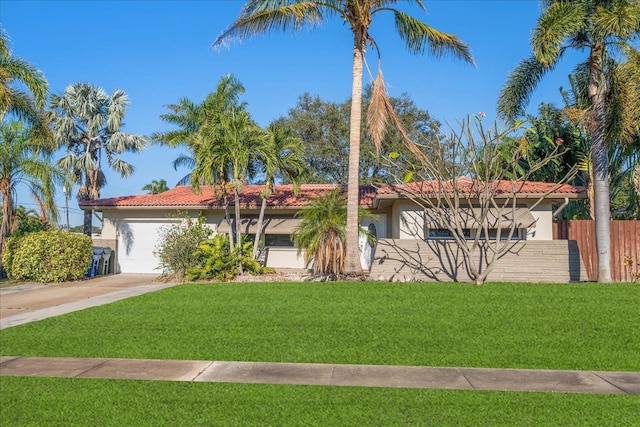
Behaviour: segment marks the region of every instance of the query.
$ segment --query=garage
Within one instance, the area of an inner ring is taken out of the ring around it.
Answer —
[[[162,233],[162,228],[170,225],[172,223],[166,221],[132,220],[121,220],[118,224],[117,255],[117,271],[120,273],[138,273],[161,274],[158,257],[155,255],[156,247],[159,238]]]

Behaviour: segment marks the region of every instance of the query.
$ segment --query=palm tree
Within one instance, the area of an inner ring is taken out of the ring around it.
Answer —
[[[330,275],[341,275],[345,272],[346,250],[346,227],[347,213],[345,205],[345,195],[339,188],[324,195],[314,198],[305,209],[298,212],[296,216],[302,217],[302,221],[294,230],[292,236],[300,254],[305,249],[305,259],[306,263],[313,262],[313,270],[315,274]]]
[[[313,262],[313,270],[315,274],[339,276],[345,273],[346,259],[346,241],[347,211],[345,201],[345,194],[339,186],[334,190],[313,198],[307,206],[295,214],[303,219],[292,232],[292,237],[298,249],[298,255],[305,249],[305,262]],[[359,226],[360,220],[374,217],[369,212],[358,208],[358,234],[366,235],[368,240],[373,243],[374,237],[366,230]]]
[[[43,146],[52,149],[52,142],[51,133],[41,109],[46,103],[48,91],[48,83],[41,70],[34,67],[23,59],[12,56],[8,41],[8,37],[0,26],[0,122],[4,119],[5,115],[10,113],[31,126],[32,138],[38,139]],[[30,93],[24,91],[22,87],[26,88]]]
[[[80,202],[94,200],[100,198],[100,191],[106,183],[102,167],[103,155],[109,167],[123,177],[129,177],[134,171],[134,167],[117,156],[126,152],[138,153],[144,149],[147,140],[144,136],[122,132],[123,121],[129,101],[127,94],[118,88],[110,95],[97,86],[85,83],[76,83],[67,87],[62,95],[53,95],[50,102],[54,136],[57,143],[66,148],[67,154],[58,161],[59,165],[70,172],[75,182],[80,184],[78,198]],[[87,209],[84,213],[84,233],[91,236],[92,224],[92,212]]]
[[[238,100],[245,90],[241,83],[231,74],[222,75],[215,92],[210,92],[201,103],[197,104],[187,98],[180,99],[178,103],[166,105],[170,112],[159,116],[164,121],[178,127],[178,130],[152,133],[151,140],[155,143],[166,145],[170,147],[184,146],[189,150],[190,154],[181,154],[173,163],[173,168],[186,167],[192,170],[195,166],[195,160],[193,154],[192,144],[197,133],[203,126],[218,122],[221,114],[229,108],[235,105],[245,105]],[[190,172],[179,181],[177,185],[188,185],[191,181]]]
[[[294,192],[298,192],[301,179],[306,170],[306,164],[303,158],[304,152],[304,148],[300,139],[296,137],[292,129],[288,127],[283,127],[273,124],[268,127],[261,160],[265,177],[265,188],[261,195],[261,207],[257,224],[257,230],[254,241],[253,254],[255,259],[257,255],[260,242],[267,199],[272,194],[274,179],[279,175],[284,176],[285,179],[293,184]]]
[[[271,0],[250,0],[245,5],[236,21],[219,35],[213,43],[213,47],[222,47],[234,39],[240,40],[279,29],[296,31],[305,27],[313,27],[334,16],[340,17],[353,33],[353,50],[352,87],[350,121],[347,211],[347,238],[346,273],[350,275],[358,275],[363,272],[359,261],[358,236],[359,163],[360,153],[363,64],[366,47],[377,47],[375,40],[369,31],[373,18],[379,12],[392,12],[395,17],[396,31],[411,53],[420,54],[426,51],[437,57],[450,54],[459,59],[473,63],[468,46],[455,36],[441,32],[399,10],[392,7],[398,0],[328,0],[322,1],[300,0],[283,0],[275,2]],[[413,3],[425,10],[422,0],[407,0],[406,3]],[[377,78],[381,81],[380,71]],[[382,118],[378,122],[386,122]]]
[[[591,137],[596,235],[596,243],[598,255],[598,282],[611,282],[610,263],[610,198],[607,141],[607,109],[617,106],[609,96],[613,88],[618,85],[617,93],[625,82],[612,80],[606,71],[613,54],[622,48],[631,49],[630,43],[640,34],[640,2],[633,0],[546,0],[544,9],[533,32],[532,45],[533,55],[520,63],[510,75],[499,97],[498,111],[504,118],[512,120],[521,114],[535,87],[543,76],[554,68],[566,52],[572,49],[588,51],[586,61],[578,66],[578,72],[586,73],[588,80],[585,90],[590,100],[589,116],[586,121],[588,133]]]
[[[30,209],[27,210],[24,206],[20,205],[15,210],[13,218],[13,225],[11,229],[11,235],[22,234],[47,230],[50,229],[49,216],[40,215],[36,210]]]
[[[64,182],[64,171],[52,165],[48,159],[43,154],[42,148],[32,137],[31,129],[24,128],[22,123],[13,121],[0,123],[0,194],[2,198],[2,220],[0,228],[0,271],[2,267],[1,259],[6,240],[14,227],[14,217],[17,186],[21,184],[25,186],[33,198],[42,210],[42,217],[44,221],[57,221],[58,209],[55,203],[55,184]]]
[[[146,191],[150,194],[158,194],[166,191],[169,190],[166,180],[162,179],[160,180],[152,180],[151,184],[146,184],[141,190]]]
[[[220,121],[201,127],[194,145],[194,157],[196,166],[192,173],[192,183],[203,178],[228,183],[227,187],[231,190],[234,196],[235,216],[235,243],[239,248],[241,244],[240,221],[240,200],[239,193],[246,181],[254,177],[257,173],[259,159],[265,157],[265,133],[251,118],[244,105],[230,107],[218,120]]]
[[[204,143],[203,139],[209,137],[217,138],[216,127],[220,125],[221,116],[232,108],[245,105],[238,100],[245,90],[241,83],[233,75],[228,74],[221,77],[215,92],[209,93],[201,103],[197,104],[186,98],[180,99],[178,103],[166,106],[171,112],[160,116],[162,120],[178,127],[178,130],[152,134],[152,140],[156,143],[167,145],[171,147],[184,146],[189,150],[190,154],[182,154],[173,162],[174,170],[183,165],[190,168],[190,172],[178,182],[178,185],[190,184],[194,191],[199,192],[201,185],[217,185],[221,190],[225,208],[225,219],[230,226],[230,216],[227,195],[227,189],[228,177],[220,164],[217,157],[201,158],[196,162],[196,150],[201,149]],[[233,230],[229,227],[229,237],[230,249],[234,248]],[[198,171],[193,175],[197,165]]]

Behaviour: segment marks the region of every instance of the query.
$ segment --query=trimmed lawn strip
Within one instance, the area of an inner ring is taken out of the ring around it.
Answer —
[[[536,284],[488,283],[481,287],[452,283],[407,283],[339,282],[335,283],[245,283],[187,284],[101,306],[0,331],[0,351],[1,355],[28,356],[88,357],[325,363],[553,369],[640,371],[640,286],[629,284]]]
[[[418,389],[297,386],[248,384],[183,383],[173,382],[13,377],[0,377],[0,416],[3,426],[44,425],[99,425],[103,426],[142,425],[336,425],[344,426],[381,425],[462,425],[519,426],[556,425],[569,426],[635,425],[640,411],[640,400],[637,396],[619,395],[432,390]]]

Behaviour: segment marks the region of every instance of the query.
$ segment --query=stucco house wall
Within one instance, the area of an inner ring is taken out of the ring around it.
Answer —
[[[544,201],[531,209],[531,213],[536,221],[536,226],[528,229],[526,240],[544,240],[546,241],[553,240],[553,222],[554,204],[550,201]]]
[[[181,220],[185,212],[194,219],[203,214],[207,224],[214,232],[226,232],[229,227],[224,221],[224,210],[220,197],[210,188],[204,188],[202,194],[194,194],[189,187],[177,187],[164,193],[153,195],[126,196],[84,203],[81,208],[102,212],[103,224],[101,241],[115,246],[112,272],[160,272],[154,268],[158,265],[154,250],[162,226]],[[402,277],[409,277],[415,259],[406,259],[404,267],[384,261],[394,245],[401,248],[414,241],[421,252],[416,259],[432,260],[443,256],[439,251],[445,246],[451,250],[451,242],[440,236],[438,246],[428,235],[424,208],[397,191],[398,186],[362,186],[360,192],[360,205],[378,217],[362,222],[361,226],[374,231],[381,244],[370,248],[361,240],[362,265],[366,269],[372,264],[370,277],[399,277],[397,272],[402,271]],[[554,194],[543,193],[553,184],[531,183],[523,188],[523,197],[518,199],[518,206],[530,206],[542,197],[547,198],[525,214],[536,223],[521,234],[520,246],[541,248],[553,239],[552,230],[554,209],[561,208],[563,201],[584,197],[583,190],[564,185]],[[266,218],[290,221],[298,211],[304,208],[311,198],[341,186],[326,184],[304,186],[300,194],[294,194],[291,186],[277,186],[267,202]],[[288,239],[278,238],[275,246],[268,246],[264,252],[266,265],[275,268],[307,268],[303,257]],[[241,193],[241,216],[246,223],[248,235],[253,232],[260,207],[262,186],[244,186]],[[544,257],[576,260],[575,255],[563,252],[570,250],[554,245],[555,249],[548,251],[521,249],[522,254],[527,254],[525,258],[517,258],[518,262],[505,264],[505,269],[514,268],[518,265],[546,265]],[[284,229],[271,229],[271,233],[282,235]],[[432,280],[442,280],[443,276],[435,273]],[[561,261],[559,268],[569,271],[569,263],[565,267]],[[573,272],[566,277],[582,277]],[[426,280],[430,275],[417,275]],[[232,219],[234,203],[230,203]],[[540,242],[541,246],[535,246],[534,242]]]
[[[389,237],[396,239],[427,239],[425,227],[425,221],[424,208],[409,200],[400,200],[393,203],[392,214],[392,228]],[[553,209],[554,205],[553,201],[545,201],[530,209],[531,214],[535,220],[535,225],[527,229],[526,234],[526,240],[553,240]],[[524,201],[518,204],[531,206],[535,201]]]

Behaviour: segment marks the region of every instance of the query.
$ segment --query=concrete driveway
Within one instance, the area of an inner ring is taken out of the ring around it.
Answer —
[[[38,284],[30,283],[0,288],[0,329],[67,313],[162,289],[176,284],[157,282],[158,275],[140,274],[115,274],[78,281],[59,284]]]

